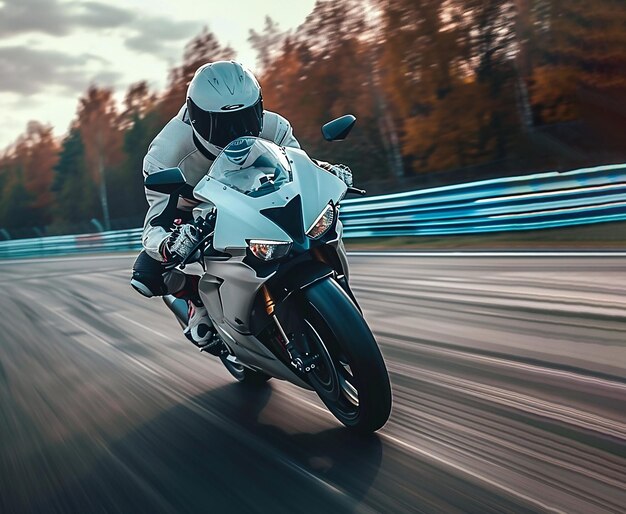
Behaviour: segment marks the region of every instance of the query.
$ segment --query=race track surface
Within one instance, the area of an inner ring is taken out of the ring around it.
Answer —
[[[127,285],[132,256],[97,257],[0,262],[0,513],[314,512],[440,512],[507,513],[511,512],[618,513],[626,509],[626,257],[419,257],[351,255],[351,281],[388,364],[395,399],[391,420],[375,437],[357,438],[341,427],[312,393],[275,379],[259,390],[251,390],[233,380],[217,359],[200,353],[183,338],[172,316],[159,299],[145,300]]]

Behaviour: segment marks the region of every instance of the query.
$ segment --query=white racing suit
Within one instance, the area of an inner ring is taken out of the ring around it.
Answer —
[[[145,219],[142,238],[144,250],[137,259],[133,268],[133,277],[131,284],[144,296],[159,296],[165,294],[176,294],[185,288],[187,276],[179,270],[164,271],[161,264],[164,259],[160,252],[161,246],[170,234],[174,220],[179,219],[185,222],[191,221],[191,211],[200,202],[179,198],[175,211],[171,207],[167,209],[170,196],[166,194],[145,190],[149,206]],[[206,174],[216,156],[194,142],[193,132],[187,113],[187,109],[184,105],[175,117],[169,121],[151,143],[143,162],[144,179],[149,174],[168,168],[180,167],[189,185],[194,187]],[[272,141],[281,146],[300,148],[298,141],[294,137],[291,125],[285,118],[273,112],[265,111],[263,117],[263,127],[259,137]]]

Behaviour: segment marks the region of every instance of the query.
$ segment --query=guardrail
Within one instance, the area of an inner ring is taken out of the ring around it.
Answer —
[[[109,252],[122,251],[139,251],[141,247],[141,228],[134,229],[87,234],[34,238],[0,242],[0,259],[66,255],[80,253]]]
[[[626,163],[565,172],[549,172],[526,176],[510,177],[366,198],[345,200],[341,208],[341,219],[344,224],[344,237],[351,238],[463,234],[550,228],[614,221],[626,221]],[[136,229],[88,234],[39,238],[0,242],[0,259],[93,252],[138,251],[141,247],[141,228]]]
[[[510,177],[353,200],[342,205],[341,218],[344,224],[346,237],[375,237],[461,234],[550,228],[611,221],[626,220],[626,164],[584,169],[561,173],[551,172],[526,176]]]

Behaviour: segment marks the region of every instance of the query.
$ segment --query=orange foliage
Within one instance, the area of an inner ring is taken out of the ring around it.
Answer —
[[[50,222],[50,210],[54,199],[51,189],[54,177],[53,169],[58,160],[59,146],[53,135],[52,126],[44,125],[36,121],[30,121],[27,125],[26,132],[18,138],[8,150],[2,160],[0,167],[13,172],[9,184],[21,183],[32,199],[29,203],[31,209],[38,213],[40,222]]]
[[[76,124],[81,136],[84,146],[87,169],[95,183],[99,184],[103,170],[119,165],[122,160],[122,134],[118,125],[118,115],[112,89],[91,86],[79,102]]]

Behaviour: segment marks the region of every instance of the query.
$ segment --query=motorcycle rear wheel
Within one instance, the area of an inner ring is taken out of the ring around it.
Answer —
[[[333,279],[326,279],[304,290],[305,304],[305,322],[308,342],[312,350],[320,354],[315,369],[308,374],[310,382],[326,406],[337,419],[352,430],[369,433],[380,429],[387,421],[390,414],[392,401],[391,388],[385,363],[372,333],[358,309],[339,285]]]

